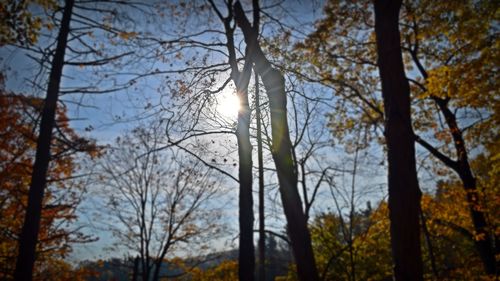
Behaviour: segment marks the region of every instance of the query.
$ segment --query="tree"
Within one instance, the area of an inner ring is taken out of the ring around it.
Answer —
[[[224,157],[223,164],[218,163],[218,155],[214,152],[211,160],[198,159],[208,166],[228,176],[239,184],[239,256],[239,280],[254,280],[255,258],[253,240],[253,225],[254,221],[252,187],[253,180],[252,171],[252,148],[249,131],[251,120],[251,113],[248,95],[248,89],[252,68],[252,60],[245,59],[243,66],[237,39],[234,35],[236,28],[233,18],[232,1],[226,1],[223,5],[208,0],[206,3],[196,2],[183,2],[166,6],[165,13],[172,15],[172,22],[159,22],[163,26],[177,26],[155,37],[147,36],[143,40],[154,42],[156,57],[164,62],[171,61],[176,63],[164,64],[161,70],[157,68],[151,75],[160,75],[167,74],[166,88],[170,88],[172,94],[160,92],[169,96],[170,103],[168,109],[172,114],[168,126],[167,132],[170,143],[195,156],[199,155],[199,151],[185,146],[197,141],[205,136],[235,134],[237,143],[238,157],[238,169],[238,177],[232,176],[233,164],[228,162],[228,157]],[[217,112],[217,101],[233,85],[236,89],[236,94],[240,102],[237,123]],[[193,17],[178,17],[182,15],[196,15],[203,19],[208,19],[201,25],[190,21]],[[212,137],[211,141],[214,147],[227,138]],[[185,67],[177,62],[185,57]],[[222,164],[228,166],[219,168]],[[184,29],[189,25],[189,30]]]
[[[484,275],[480,258],[475,252],[473,240],[474,241],[472,228],[466,206],[467,202],[463,200],[463,192],[460,186],[460,182],[455,180],[438,183],[436,196],[425,194],[422,198],[422,213],[425,219],[429,237],[427,238],[431,241],[433,249],[432,258],[428,252],[424,256],[424,260],[429,262],[434,258],[435,266],[432,273],[438,278],[452,279],[461,278],[468,279]]]
[[[498,236],[492,233],[482,206],[476,178],[470,164],[467,142],[471,145],[481,145],[488,142],[492,136],[489,129],[498,114],[489,97],[499,85],[496,81],[489,78],[494,67],[491,62],[498,58],[498,51],[494,51],[495,40],[490,35],[498,32],[494,26],[494,12],[488,1],[473,3],[466,2],[441,5],[436,5],[432,12],[428,12],[421,19],[417,16],[426,4],[424,0],[421,6],[414,6],[409,3],[405,5],[408,28],[405,49],[421,76],[411,80],[415,86],[414,92],[421,97],[430,100],[437,107],[439,116],[444,118],[443,127],[438,134],[448,135],[443,141],[447,144],[440,150],[419,136],[415,137],[416,141],[425,148],[435,157],[458,175],[466,192],[466,200],[475,231],[483,239],[473,239],[477,250],[483,262],[485,272],[492,275],[497,274],[497,265],[495,257],[494,240],[499,240]],[[477,114],[470,117],[479,121],[460,127],[459,119],[468,115],[467,110],[477,110]],[[439,48],[430,42],[443,42],[443,46]],[[477,138],[480,133],[485,138]],[[457,110],[463,108],[464,114]],[[462,16],[469,20],[461,20]],[[455,156],[448,156],[451,152]],[[450,31],[442,33],[445,29]],[[482,117],[485,113],[488,117]],[[483,130],[478,134],[477,130]]]
[[[281,17],[280,12],[293,13],[294,4],[277,0],[262,6],[255,0],[246,12],[238,1],[180,1],[151,4],[131,1],[88,1],[74,3],[60,78],[49,142],[45,190],[41,198],[40,225],[33,278],[64,272],[68,265],[59,261],[61,255],[68,252],[69,236],[51,226],[73,220],[81,189],[72,179],[80,160],[71,153],[86,145],[64,129],[63,121],[95,124],[94,116],[84,121],[94,96],[96,107],[102,107],[100,94],[117,91],[117,109],[124,113],[108,112],[95,123],[105,124],[107,116],[125,126],[129,120],[149,122],[156,113],[164,120],[153,128],[143,125],[115,143],[128,148],[134,162],[120,157],[125,148],[109,146],[106,170],[116,173],[102,180],[117,186],[113,191],[130,186],[130,178],[167,177],[144,185],[148,190],[136,196],[138,208],[129,207],[130,192],[106,192],[108,214],[116,214],[116,237],[122,238],[121,246],[133,245],[135,253],[144,257],[133,272],[157,278],[163,275],[161,264],[168,264],[177,249],[203,242],[192,236],[173,244],[166,238],[170,232],[156,227],[157,236],[145,226],[158,209],[159,199],[161,191],[175,190],[197,177],[217,171],[239,186],[239,261],[230,265],[230,278],[255,279],[253,183],[252,145],[264,143],[259,149],[259,179],[266,179],[266,200],[278,203],[263,209],[264,194],[259,186],[260,241],[261,254],[265,241],[263,232],[281,237],[293,248],[296,265],[291,266],[290,277],[303,279],[390,279],[389,220],[384,217],[390,209],[393,236],[401,236],[403,224],[411,223],[409,241],[417,242],[419,216],[428,251],[423,251],[423,278],[430,278],[429,262],[434,278],[469,278],[487,271],[493,279],[497,269],[498,237],[497,191],[499,166],[497,80],[498,43],[497,4],[490,1],[401,1],[397,8],[371,10],[372,1],[326,0],[325,15],[302,43],[295,44],[313,28],[305,23],[293,27],[294,16]],[[7,179],[0,193],[0,222],[5,231],[1,249],[10,261],[21,226],[18,217],[24,213],[29,172],[33,172],[32,162],[38,133],[47,132],[37,129],[41,108],[51,104],[35,98],[54,88],[55,59],[61,56],[57,35],[62,30],[65,9],[45,4],[52,1],[30,0],[0,5],[0,43],[13,56],[1,62],[11,74],[21,69],[7,67],[18,62],[13,53],[24,55],[41,65],[18,76],[33,84],[29,98],[22,98],[35,113],[14,101],[6,101],[36,120],[29,126],[17,125],[18,116],[5,107],[9,118],[0,128],[6,132],[0,144],[5,147],[6,165],[0,167],[0,177]],[[368,185],[353,178],[349,193],[344,176],[351,168],[338,153],[355,154],[353,173],[363,169],[385,170],[385,161],[357,162],[361,153],[389,159],[389,210],[383,201],[375,215],[359,215],[354,194],[373,192],[364,188],[373,183],[385,187],[385,180],[370,178]],[[242,106],[238,116],[220,116],[218,104],[223,96],[237,94]],[[401,247],[408,246],[418,253],[419,245],[393,239],[397,278],[408,268],[401,268]],[[251,69],[258,87],[261,81],[268,96],[252,105]],[[420,161],[420,185],[426,192],[419,207],[419,191],[415,169],[416,161]],[[263,118],[252,119],[252,109],[262,109]],[[136,228],[126,226],[143,210]],[[163,156],[162,165],[155,164],[153,155]],[[380,21],[391,23],[391,29],[380,28]],[[286,224],[285,236],[272,231],[274,226],[282,231]],[[141,203],[152,201],[157,205],[142,208]],[[405,187],[396,177],[411,181]],[[261,270],[267,258],[259,256]],[[264,230],[263,211],[268,211]],[[62,236],[45,240],[54,233]],[[326,197],[327,187],[334,198]],[[160,173],[153,175],[145,166]],[[395,211],[404,206],[407,213]],[[13,158],[22,165],[12,165]]]
[[[408,79],[411,85],[413,121],[416,141],[444,166],[453,171],[462,179],[463,187],[469,191],[465,198],[469,203],[467,207],[475,224],[475,231],[484,234],[485,239],[474,242],[488,272],[494,272],[494,259],[493,240],[499,239],[491,232],[481,208],[473,208],[482,200],[477,197],[478,190],[474,178],[474,172],[469,163],[470,151],[489,142],[497,135],[491,131],[499,125],[493,121],[499,118],[493,97],[498,79],[490,79],[497,55],[495,34],[499,32],[494,25],[495,11],[490,1],[433,3],[426,1],[404,1],[400,17],[401,43]],[[329,1],[325,6],[325,19],[318,21],[316,31],[310,34],[303,44],[296,45],[301,52],[290,57],[301,62],[300,57],[312,57],[300,68],[306,79],[320,83],[334,90],[341,100],[336,107],[341,110],[332,115],[332,131],[338,140],[348,138],[356,123],[369,128],[379,128],[384,114],[378,90],[378,79],[374,73],[375,63],[375,42],[373,34],[373,17],[367,8],[369,1]],[[443,175],[445,170],[433,163],[436,176]],[[347,118],[348,122],[337,122]]]
[[[210,100],[217,95],[221,95],[221,91],[231,82],[235,83],[240,102],[241,112],[236,123],[236,135],[238,143],[239,177],[240,193],[239,197],[240,207],[240,258],[239,262],[240,274],[240,279],[244,280],[249,278],[253,279],[255,263],[253,240],[253,216],[251,144],[249,128],[252,121],[248,95],[248,87],[253,61],[249,45],[244,51],[237,48],[239,37],[234,23],[233,2],[228,1],[222,5],[209,0],[210,7],[209,12],[212,18],[219,19],[223,26],[223,30],[216,32],[210,28],[213,22],[209,20],[207,24],[209,27],[198,32],[197,26],[187,34],[181,34],[179,40],[175,39],[161,41],[176,49],[168,52],[190,56],[196,54],[183,70],[175,70],[179,73],[189,73],[190,75],[183,75],[182,89],[177,96],[185,100],[181,105],[187,108],[197,104],[192,116],[186,116],[195,122],[188,121],[193,125],[185,126],[187,131],[196,127],[196,130],[207,132],[206,135],[218,133],[200,125],[208,125],[204,122],[197,123],[199,114],[203,115],[211,104]],[[182,11],[201,13],[208,9],[184,3],[180,6]],[[176,144],[189,143],[187,139],[203,135],[201,133],[193,133],[171,141]],[[255,9],[253,29],[258,33],[259,27],[260,10]],[[220,119],[216,119],[208,113],[211,121],[217,125],[223,123]],[[218,61],[213,62],[206,57],[220,59],[229,62],[222,64]],[[220,165],[214,156],[212,163],[207,163],[213,167]],[[231,133],[235,128],[229,128],[225,131],[218,131],[224,133]],[[164,70],[158,73],[170,73],[175,71]],[[229,78],[225,80],[225,72],[230,72]],[[219,81],[220,86],[214,87],[214,81]],[[208,37],[214,41],[204,42]],[[193,59],[199,57],[204,60]],[[212,139],[213,144],[218,141]],[[193,7],[198,9],[188,10]],[[206,56],[202,54],[206,52]]]
[[[495,280],[491,276],[485,275],[480,257],[475,253],[473,235],[473,225],[466,208],[467,202],[463,200],[464,193],[459,179],[451,176],[449,181],[438,183],[436,194],[422,194],[422,210],[433,247],[433,253],[436,265],[437,277],[431,264],[429,251],[424,252],[424,280],[438,280],[474,279]],[[356,214],[353,224],[355,228],[353,242],[356,266],[356,277],[360,280],[380,280],[391,279],[393,274],[390,247],[390,222],[388,218],[388,204],[382,200],[373,211],[364,211]],[[342,223],[350,225],[350,222],[344,222],[337,214],[325,213],[314,217],[311,227],[313,245],[320,272],[326,272],[323,276],[325,280],[335,278],[341,280],[352,280],[349,268],[350,258],[349,245],[344,238]],[[494,214],[498,208],[495,204],[490,204],[489,213]],[[490,223],[498,225],[496,217],[490,217]],[[478,173],[478,179],[486,179],[482,173]],[[484,197],[488,198],[495,195],[487,193]],[[473,165],[477,164],[476,160],[472,161]],[[488,162],[481,158],[482,163]],[[488,188],[483,191],[489,192]]]
[[[71,252],[72,244],[90,242],[93,238],[83,234],[79,228],[70,227],[66,225],[77,220],[76,209],[81,200],[84,187],[77,173],[80,167],[77,161],[83,161],[86,156],[94,157],[98,155],[99,151],[92,141],[80,137],[69,126],[69,122],[64,108],[58,108],[56,115],[55,125],[57,129],[52,142],[51,152],[53,156],[53,161],[47,172],[48,182],[48,189],[43,200],[41,209],[40,230],[37,240],[37,244],[34,277],[39,278],[46,275],[51,269],[55,271],[59,265],[64,267],[69,266],[62,261]],[[0,134],[3,138],[0,142],[0,177],[2,181],[0,192],[0,254],[2,267],[0,274],[1,279],[11,280],[14,271],[17,249],[17,240],[21,232],[22,220],[26,212],[29,180],[33,166],[31,158],[36,148],[38,118],[43,101],[37,98],[24,96],[6,92],[2,89],[0,97]]]
[[[312,223],[311,230],[315,253],[323,280],[330,280],[334,279],[339,280],[383,280],[391,278],[392,274],[389,232],[389,223],[387,219],[387,205],[383,203],[378,206],[376,210],[366,210],[363,212],[357,213],[346,221],[337,215],[332,213],[321,214],[315,217]],[[351,241],[345,237],[346,230],[344,224],[354,227],[346,231],[353,231]]]
[[[400,44],[399,21],[399,16],[401,1],[388,1],[378,0],[374,2],[375,14],[375,29],[377,44],[378,63],[382,87],[382,94],[384,101],[385,123],[385,132],[388,154],[389,215],[391,223],[391,242],[394,264],[395,280],[422,280],[422,261],[420,243],[420,231],[419,218],[421,193],[418,184],[415,156],[414,137],[411,120],[410,103],[410,87],[406,78]]]
[[[74,13],[74,9],[86,10],[83,6],[75,5],[74,0],[67,0],[61,17],[57,17],[58,11],[48,18],[60,27],[55,43],[55,50],[52,44],[50,35],[46,37],[49,45],[46,49],[36,46],[27,46],[25,51],[37,53],[39,57],[27,55],[31,58],[40,63],[40,71],[32,81],[34,85],[45,91],[46,95],[42,110],[40,126],[29,194],[27,207],[23,227],[19,241],[19,254],[17,258],[15,280],[30,280],[35,259],[35,252],[40,224],[40,214],[47,181],[47,172],[52,157],[50,149],[53,136],[54,122],[60,96],[71,93],[96,93],[111,92],[129,86],[128,81],[125,86],[114,83],[110,88],[103,90],[97,89],[97,84],[85,87],[61,88],[61,81],[63,74],[63,66],[70,65],[81,67],[90,66],[100,66],[123,57],[131,53],[123,53],[116,56],[102,58],[105,54],[83,41],[84,36],[92,36],[92,32],[87,32],[88,28],[94,28],[104,30],[104,34],[108,31],[116,36],[125,37],[120,31],[106,24],[100,25],[91,19],[80,14]],[[78,42],[82,48],[72,48],[67,44],[71,42]],[[76,54],[70,60],[65,60],[65,52]],[[77,23],[77,27],[73,29],[69,28],[72,21]],[[46,30],[52,30],[54,25],[48,23]],[[50,73],[47,78],[44,69],[50,69]],[[114,13],[110,10],[104,9],[105,12]],[[80,19],[71,19],[72,15]],[[37,79],[45,82],[37,83]],[[96,8],[90,11],[100,10]]]
[[[38,6],[43,7],[43,9],[51,9],[55,8],[55,2],[51,0],[49,1],[38,0],[30,1],[23,1],[19,2],[2,0],[0,3],[0,47],[7,44],[15,44],[28,45],[35,44],[38,39],[39,33],[43,24],[44,24],[42,18],[37,16],[33,16],[32,11],[33,7]]]
[[[351,216],[354,220],[349,217],[343,218],[337,214],[330,212],[317,214],[311,221],[311,234],[316,258],[321,275],[321,280],[391,280],[393,276],[390,242],[388,211],[387,202],[381,201],[373,211],[370,206]],[[353,231],[351,242],[345,233],[346,228],[352,224],[353,228],[346,231]],[[289,272],[289,279],[294,280],[298,279],[293,273]],[[354,261],[355,269],[351,268]]]
[[[251,25],[246,16],[240,2],[236,2],[234,6],[235,20],[242,31],[249,50],[247,54],[251,55],[254,62],[256,71],[262,79],[270,104],[272,135],[272,153],[274,161],[276,165],[282,202],[289,229],[294,254],[297,264],[298,275],[301,280],[318,280],[318,275],[314,259],[309,232],[307,226],[307,222],[302,207],[297,185],[297,171],[292,154],[292,145],[290,139],[287,118],[286,96],[283,76],[278,69],[273,68],[269,61],[267,60],[258,43],[258,34],[255,29],[259,25]],[[258,2],[254,0],[254,15],[259,12]],[[254,20],[254,24],[259,21]]]
[[[118,240],[117,245],[131,251],[139,257],[139,270],[142,280],[158,280],[162,275],[162,267],[165,263],[165,259],[186,245],[191,253],[204,241],[204,237],[216,238],[220,229],[217,218],[219,214],[213,203],[209,203],[210,199],[214,198],[219,190],[216,177],[199,163],[183,157],[178,153],[166,151],[162,146],[162,122],[155,122],[150,125],[136,128],[128,135],[117,138],[115,146],[106,153],[100,174],[100,180],[104,186],[106,202],[106,206],[113,222],[109,226],[113,234]]]
[[[253,239],[253,226],[254,218],[253,214],[252,173],[252,146],[250,140],[250,134],[251,112],[249,104],[248,89],[252,68],[252,61],[249,54],[250,49],[247,47],[245,53],[246,57],[244,66],[242,71],[239,71],[234,42],[234,34],[235,26],[230,26],[233,19],[232,1],[227,1],[227,7],[228,13],[227,18],[223,16],[213,1],[210,1],[212,7],[224,25],[227,50],[229,55],[228,62],[231,68],[231,78],[236,86],[236,91],[240,102],[240,106],[237,123],[236,134],[238,145],[239,181],[240,186],[239,201],[239,221],[240,235],[238,267],[238,274],[239,280],[254,280],[255,263],[255,259]]]
[[[169,104],[168,109],[175,118],[182,118],[182,129],[176,134],[169,130],[172,145],[183,146],[189,145],[192,153],[197,154],[192,148],[190,141],[219,133],[233,134],[235,127],[239,153],[239,180],[231,175],[231,169],[226,169],[226,157],[221,164],[216,155],[204,163],[238,181],[240,186],[240,257],[239,265],[241,270],[240,279],[253,278],[254,267],[253,234],[253,214],[251,192],[251,144],[248,131],[251,121],[250,107],[248,101],[248,84],[252,63],[252,55],[248,54],[250,46],[243,50],[238,48],[241,38],[235,25],[232,1],[217,4],[214,0],[204,4],[189,1],[178,4],[167,5],[167,13],[171,14],[175,24],[163,25],[177,27],[164,33],[165,38],[145,38],[159,46],[148,53],[154,53],[156,59],[166,63],[150,74],[167,76],[166,88],[172,91],[171,100],[177,101],[176,105]],[[220,117],[216,116],[210,108],[222,93],[230,84],[235,84],[241,102],[242,110],[237,123],[226,125]],[[260,9],[255,9],[253,28],[259,33],[258,19],[261,13]],[[218,125],[228,126],[223,130],[219,127],[213,130],[208,129]],[[200,26],[199,19],[209,18],[207,22]],[[212,138],[212,143],[217,144],[223,138]],[[189,13],[197,16],[185,17],[178,17]],[[177,63],[181,59],[185,61],[185,65]],[[179,36],[171,38],[169,32]],[[144,44],[146,48],[152,45]]]
[[[228,281],[237,280],[239,273],[237,261],[225,260],[215,267],[204,270],[196,269],[191,273],[192,281]]]
[[[452,174],[447,180],[439,181],[435,195],[427,195],[423,197],[422,202],[423,215],[426,219],[432,241],[436,263],[436,272],[439,278],[447,278],[451,279],[462,278],[470,279],[479,276],[486,279],[495,278],[484,271],[484,265],[480,256],[476,255],[477,249],[474,241],[481,239],[481,234],[476,232],[468,210],[468,202],[462,199],[467,196],[460,179]],[[498,202],[497,198],[498,190],[497,186],[498,176],[490,173],[491,168],[495,162],[488,153],[479,155],[471,161],[471,166],[474,170],[478,185],[478,193],[482,210],[486,216],[487,221],[491,228],[487,231],[494,232],[498,227]]]
[[[265,269],[266,259],[265,239],[266,241],[265,228],[265,216],[264,197],[265,195],[264,178],[263,149],[262,144],[262,121],[260,101],[259,80],[258,75],[255,75],[255,95],[256,125],[256,138],[258,150],[258,179],[259,177],[258,186],[258,195],[259,225],[259,232],[258,249],[259,257],[258,280],[263,281],[265,280],[266,273]]]
[[[35,158],[35,162],[33,167],[27,207],[22,230],[19,240],[19,254],[17,258],[15,274],[15,280],[32,280],[36,246],[39,232],[42,205],[46,184],[46,179],[50,158],[50,143],[51,143],[60,84],[69,29],[70,22],[74,0],[68,0],[64,9],[64,13],[60,30],[57,42],[57,48],[53,59],[46,100],[43,107]]]

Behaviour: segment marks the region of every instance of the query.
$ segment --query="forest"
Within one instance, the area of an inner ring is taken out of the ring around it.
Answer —
[[[121,280],[144,281],[271,281],[386,280],[409,281],[432,280],[497,280],[500,276],[500,2],[492,0],[142,0],[0,0],[0,280],[95,281]]]

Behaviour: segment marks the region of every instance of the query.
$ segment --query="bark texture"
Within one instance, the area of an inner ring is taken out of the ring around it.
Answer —
[[[402,0],[374,0],[375,14],[375,26],[379,71],[381,79],[385,114],[385,135],[388,152],[388,160],[389,210],[392,253],[394,262],[394,272],[396,280],[423,280],[422,270],[422,259],[420,243],[420,228],[419,224],[420,202],[421,193],[419,189],[416,168],[414,141],[411,120],[409,83],[406,79],[400,44],[399,21],[399,13]]]
[[[234,6],[235,20],[243,32],[245,41],[249,49],[249,52],[255,65],[254,68],[257,73],[262,79],[268,97],[271,114],[272,146],[272,155],[276,166],[278,177],[280,194],[288,226],[288,230],[297,267],[298,278],[303,281],[314,281],[319,280],[311,244],[311,240],[307,224],[297,186],[297,171],[292,154],[292,145],[290,139],[287,117],[287,101],[285,89],[284,78],[280,71],[274,68],[264,55],[257,41],[257,32],[250,24],[244,12],[240,3],[236,2]]]
[[[52,132],[54,127],[56,110],[58,99],[60,84],[64,62],[65,51],[67,46],[67,40],[70,28],[70,22],[74,0],[67,0],[65,6],[58,36],[56,50],[51,65],[51,72],[50,72],[46,98],[43,108],[35,158],[28,197],[28,203],[24,221],[19,240],[19,251],[16,263],[16,268],[14,274],[14,280],[21,281],[33,280],[33,270],[36,257],[35,256],[41,217],[42,205],[46,183],[46,178],[50,160],[50,148],[52,137]]]

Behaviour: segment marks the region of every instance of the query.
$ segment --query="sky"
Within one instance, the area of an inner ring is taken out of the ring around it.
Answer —
[[[189,81],[189,75],[180,75],[168,72],[185,66],[184,62],[193,54],[187,51],[179,59],[158,60],[151,53],[155,49],[149,44],[140,49],[134,49],[134,40],[122,40],[123,45],[109,45],[110,39],[97,30],[92,34],[83,36],[90,42],[94,42],[96,48],[108,54],[120,54],[131,50],[135,53],[110,67],[65,66],[62,89],[70,89],[84,85],[90,85],[94,88],[107,89],[133,82],[130,87],[112,93],[100,94],[66,94],[61,97],[72,119],[71,126],[81,135],[95,139],[102,145],[113,144],[116,137],[138,125],[147,123],[158,112],[165,112],[165,108],[173,111],[178,110],[182,100],[172,100],[168,80],[174,81],[178,80]],[[27,51],[11,47],[2,47],[0,51],[0,67],[7,77],[7,89],[15,92],[44,96],[44,92],[27,82],[34,78],[43,84],[47,76],[47,71],[43,71],[37,76],[39,68],[36,62],[27,57]],[[106,250],[113,238],[110,232],[104,230],[98,220],[92,214],[102,203],[98,197],[93,196],[95,190],[100,188],[98,184],[91,187],[86,201],[82,204],[77,224],[86,226],[88,232],[94,234],[100,238],[98,242],[77,246],[69,259],[75,262],[87,259],[105,258],[126,253]],[[305,33],[313,28],[311,21],[321,15],[321,1],[284,1],[288,12],[277,14],[285,18],[285,22],[295,26]],[[364,209],[366,198],[377,200],[386,192],[380,192],[385,183],[384,174],[376,169],[363,168],[358,171],[359,179],[358,184],[360,196],[360,205]],[[231,165],[236,158],[235,137],[222,135],[206,150],[221,151],[217,159],[219,167],[226,170],[236,177],[238,170]],[[158,23],[160,18],[151,20],[142,16],[137,12],[132,13],[126,9],[117,11],[131,17],[132,21],[124,17],[123,21],[112,22],[125,27],[135,21],[138,26],[161,37],[163,33],[167,39],[173,36],[176,27]],[[209,116],[216,110],[225,119],[222,123],[230,129],[236,119],[236,109],[234,89],[228,88],[215,100],[211,99],[215,107],[204,113]],[[352,170],[352,156],[343,154],[340,148],[333,148],[326,146],[320,153],[314,165],[332,158],[337,158],[338,169],[347,171]],[[226,221],[233,227],[227,236],[234,239],[237,226],[237,210],[235,202],[228,204]],[[331,210],[329,189],[320,191],[316,212],[325,212]],[[279,210],[269,207],[269,225],[280,231],[283,227],[283,216]],[[328,138],[329,133],[324,126],[326,118],[323,114],[326,109],[321,107],[316,117],[318,134]],[[338,186],[349,186],[352,179],[348,172],[337,172]],[[42,31],[48,36],[40,38],[39,46],[47,45],[57,29]],[[162,74],[148,76],[135,79],[135,74],[158,69]],[[226,181],[230,191],[229,198],[236,198],[237,183]],[[278,198],[277,188],[273,187],[273,191],[268,193],[268,203]],[[271,24],[264,24],[264,32],[271,34],[276,26]],[[215,243],[217,248],[226,247],[225,243],[230,239],[226,238]],[[221,57],[216,54],[209,54],[208,61],[218,61]],[[216,85],[220,85],[228,76],[225,72],[226,77],[217,77]],[[192,22],[201,22],[205,20],[188,15]],[[380,155],[380,149],[374,148],[369,154]],[[276,179],[268,176],[270,186],[275,185]],[[210,39],[207,35],[196,37],[199,41]],[[266,165],[270,168],[274,167],[267,156]],[[365,155],[365,165],[371,160],[370,155]],[[225,165],[219,161],[227,158],[231,160]],[[213,121],[206,121],[206,125],[210,124],[215,125]],[[176,55],[164,50],[171,57]],[[84,58],[70,57],[77,61]],[[78,44],[72,43],[74,48],[79,48]],[[362,178],[371,178],[367,182]],[[119,37],[111,40],[120,41]],[[318,94],[325,94],[318,89]]]

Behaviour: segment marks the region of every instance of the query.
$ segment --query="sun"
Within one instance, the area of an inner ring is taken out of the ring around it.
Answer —
[[[234,91],[228,89],[228,90],[223,91],[217,98],[217,104],[216,109],[219,114],[225,118],[230,119],[236,119],[240,108],[240,103],[239,99]]]

